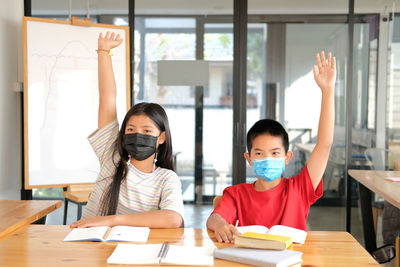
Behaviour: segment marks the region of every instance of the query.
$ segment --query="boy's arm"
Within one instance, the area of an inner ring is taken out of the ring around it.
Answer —
[[[104,38],[101,32],[98,39],[98,71],[99,93],[98,127],[98,129],[102,128],[110,122],[116,119],[116,87],[114,75],[112,65],[111,57],[107,51],[111,49],[116,47],[122,43],[122,40],[118,34],[116,37],[114,33],[107,32]]]
[[[331,147],[333,142],[335,113],[334,115],[334,88],[336,77],[335,57],[332,57],[331,53],[328,54],[328,59],[326,60],[324,52],[321,52],[321,55],[317,53],[316,58],[318,66],[314,66],[314,77],[316,82],[320,88],[322,93],[321,108],[318,131],[317,143],[311,154],[307,164],[308,171],[310,175],[314,189],[315,190],[319,184],[326,167]]]
[[[236,235],[240,235],[236,227],[231,224],[228,224],[222,216],[217,213],[212,213],[214,214],[211,214],[207,221],[207,228],[214,231],[215,232],[215,236],[218,242],[233,243],[234,241],[234,236]]]

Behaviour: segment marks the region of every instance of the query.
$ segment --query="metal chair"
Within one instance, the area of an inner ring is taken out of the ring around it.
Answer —
[[[68,187],[64,189],[63,195],[65,200],[64,205],[64,209],[63,224],[66,225],[68,206],[68,202],[71,202],[77,204],[78,208],[77,213],[77,219],[78,221],[81,217],[82,213],[82,206],[87,204],[87,202],[89,198],[94,185],[94,183],[89,183],[85,184],[75,184],[67,186]]]

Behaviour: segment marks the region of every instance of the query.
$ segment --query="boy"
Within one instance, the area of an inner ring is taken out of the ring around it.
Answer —
[[[323,51],[316,55],[317,64],[314,68],[314,78],[322,93],[321,108],[317,143],[311,154],[307,163],[302,172],[295,177],[285,179],[281,177],[285,167],[293,157],[293,153],[288,151],[289,143],[287,134],[282,125],[273,120],[259,120],[249,131],[247,137],[247,145],[248,153],[243,154],[258,178],[253,184],[241,184],[229,187],[225,189],[221,200],[207,221],[207,227],[215,232],[217,241],[226,243],[233,242],[233,236],[239,234],[238,230],[232,225],[238,221],[239,226],[254,225],[263,225],[269,227],[279,224],[305,230],[309,207],[323,194],[322,176],[326,167],[333,139],[334,125],[334,87],[336,76],[335,59],[329,52],[327,60]]]

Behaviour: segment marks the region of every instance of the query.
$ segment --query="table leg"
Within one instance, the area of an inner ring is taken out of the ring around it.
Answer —
[[[376,250],[376,237],[373,222],[373,220],[371,202],[371,191],[362,184],[360,182],[359,184],[360,204],[362,221],[363,227],[363,231],[365,243],[365,247],[367,251],[371,254],[372,252]]]
[[[66,225],[67,216],[68,202],[67,198],[65,198],[64,203],[64,214],[63,221],[63,225]]]
[[[81,220],[80,219],[82,215],[82,204],[78,203],[78,207],[77,220]]]

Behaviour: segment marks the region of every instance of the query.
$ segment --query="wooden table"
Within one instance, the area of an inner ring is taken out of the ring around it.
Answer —
[[[0,241],[0,266],[70,266],[107,266],[106,261],[116,247],[117,242],[62,242],[64,238],[70,230],[68,226],[56,225],[29,225]],[[295,245],[294,249],[303,252],[303,266],[379,266],[363,247],[347,232],[328,232],[324,231],[318,232],[309,232],[305,245]],[[180,245],[197,246],[214,246],[215,240],[214,233],[203,229],[180,228],[176,229],[152,229],[147,243],[161,243],[165,241]],[[213,266],[246,266],[237,263],[216,259]],[[230,246],[222,243],[215,243],[218,248]]]
[[[32,223],[52,212],[60,207],[63,201],[57,200],[0,200],[0,239],[8,235],[14,231],[24,226]]]
[[[387,201],[398,208],[400,208],[400,182],[394,182],[384,179],[384,177],[400,177],[400,171],[386,171],[364,170],[350,169],[348,172],[350,176],[359,182],[360,202],[364,237],[366,248],[371,254],[376,248],[376,237],[373,223],[373,219],[371,205],[372,198],[371,195],[371,191],[378,194]]]

